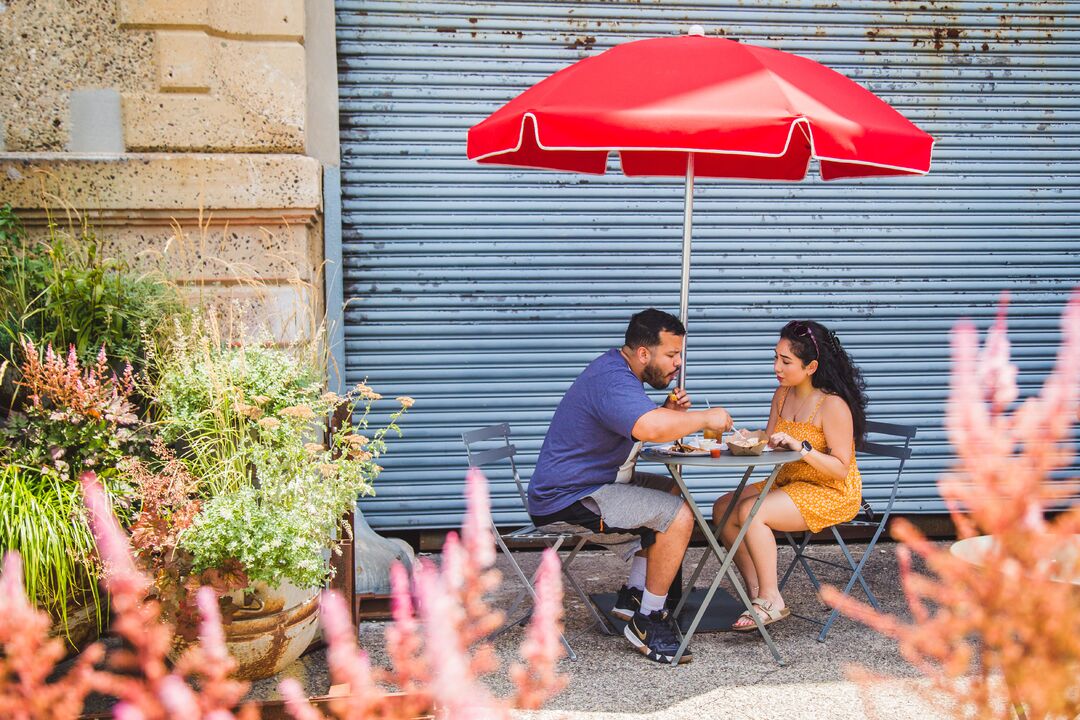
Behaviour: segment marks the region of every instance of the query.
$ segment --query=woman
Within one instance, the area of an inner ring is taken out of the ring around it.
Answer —
[[[774,354],[774,369],[779,386],[772,399],[767,431],[771,447],[802,452],[802,461],[787,464],[780,469],[774,487],[767,493],[734,558],[757,612],[766,625],[790,615],[778,587],[775,532],[817,531],[855,517],[861,505],[861,478],[855,462],[855,445],[864,436],[866,399],[863,378],[834,333],[815,321],[791,321],[782,330]],[[745,522],[765,483],[750,484],[737,499],[732,492],[718,499],[713,508],[713,524],[718,523],[731,502],[737,503],[722,533],[723,541],[729,548]],[[734,630],[753,630],[757,626],[747,610],[734,624]]]

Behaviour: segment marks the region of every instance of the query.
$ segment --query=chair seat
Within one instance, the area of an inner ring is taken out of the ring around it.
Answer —
[[[837,526],[852,527],[865,527],[876,528],[880,524],[876,521],[856,520],[854,520],[838,523]]]
[[[554,540],[575,537],[584,533],[578,533],[571,531],[557,531],[540,529],[531,524],[508,533],[500,533],[502,538],[508,540]]]

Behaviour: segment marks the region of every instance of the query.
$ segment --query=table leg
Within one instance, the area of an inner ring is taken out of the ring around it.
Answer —
[[[683,597],[679,605],[676,609],[676,617],[681,610],[682,606],[700,575],[710,554],[708,546],[703,552],[700,559],[686,587],[683,592]],[[710,531],[718,538],[721,529],[725,526],[735,506],[735,502],[731,502],[727,507],[719,523],[714,530],[710,527]],[[747,469],[734,493],[737,498],[742,492],[752,474],[753,467]]]
[[[730,552],[725,550],[718,541],[718,531],[715,535],[693,500],[682,477],[681,467],[669,466],[670,471],[695,518],[705,535],[709,548],[721,563],[721,567],[710,586],[705,598],[686,633],[671,664],[676,666],[686,650],[695,631],[725,575],[729,577],[740,599],[749,612],[775,660],[779,665],[785,665],[771,637],[754,608],[732,566],[735,554],[746,533],[749,523],[744,524],[733,542]],[[779,471],[779,467],[775,467],[767,479],[751,510],[748,520],[753,520],[765,496],[771,488]],[[752,465],[747,472],[747,478],[753,472]],[[689,595],[684,592],[684,599]]]

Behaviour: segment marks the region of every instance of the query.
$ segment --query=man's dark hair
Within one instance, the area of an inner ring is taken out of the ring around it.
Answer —
[[[628,325],[625,336],[625,345],[632,349],[639,347],[654,347],[660,344],[660,331],[666,331],[679,336],[684,336],[686,332],[685,328],[679,319],[669,313],[653,308],[648,308],[632,316]]]

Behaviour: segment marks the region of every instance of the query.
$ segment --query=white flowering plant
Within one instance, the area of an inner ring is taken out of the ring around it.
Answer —
[[[161,346],[154,347],[155,382],[149,393],[155,399],[159,437],[177,447],[185,463],[200,484],[200,495],[207,497],[243,486],[252,464],[253,443],[268,440],[257,433],[254,423],[264,416],[270,417],[287,407],[313,407],[322,392],[322,368],[312,346],[319,344],[319,338],[290,346],[231,337],[213,317],[195,311],[188,316],[175,318],[171,330]]]
[[[252,470],[238,486],[209,496],[190,527],[181,534],[180,545],[192,555],[194,573],[238,562],[249,580],[277,584],[284,579],[303,589],[321,586],[332,573],[324,558],[325,549],[336,549],[336,529],[348,534],[350,528],[340,522],[360,496],[373,494],[373,482],[382,469],[377,461],[386,450],[385,436],[389,432],[401,433],[397,422],[413,403],[411,397],[397,397],[398,409],[390,415],[388,423],[367,437],[371,405],[382,397],[363,383],[343,396],[326,392],[310,403],[283,407],[275,412],[250,412],[253,433],[246,451]],[[344,405],[349,411],[346,423],[330,436],[329,444],[317,441],[327,418]]]

